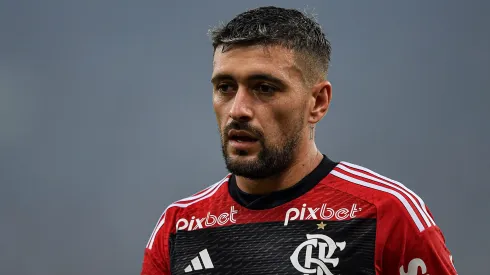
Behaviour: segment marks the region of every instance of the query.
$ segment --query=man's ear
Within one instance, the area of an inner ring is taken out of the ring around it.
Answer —
[[[327,80],[322,81],[316,84],[312,87],[312,99],[313,103],[310,112],[308,122],[312,124],[318,123],[324,116],[327,112],[331,101],[332,95],[332,84]]]

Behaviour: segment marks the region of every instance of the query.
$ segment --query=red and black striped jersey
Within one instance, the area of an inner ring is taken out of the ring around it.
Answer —
[[[335,163],[325,156],[317,168],[295,185],[287,189],[260,196],[245,194],[237,186],[233,173],[199,193],[169,205],[160,218],[150,237],[144,252],[142,275],[186,274],[336,274],[432,275],[456,274],[450,251],[446,247],[444,236],[421,198],[402,184],[360,166],[345,162]]]

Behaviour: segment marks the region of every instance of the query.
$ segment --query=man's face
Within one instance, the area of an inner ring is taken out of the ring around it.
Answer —
[[[293,52],[280,46],[237,46],[223,52],[219,46],[215,53],[212,79],[213,89],[213,105],[219,127],[222,145],[222,150],[226,165],[229,171],[237,175],[252,179],[266,178],[277,174],[288,168],[293,161],[299,145],[302,139],[307,119],[306,115],[307,101],[309,93],[300,70],[296,64]]]

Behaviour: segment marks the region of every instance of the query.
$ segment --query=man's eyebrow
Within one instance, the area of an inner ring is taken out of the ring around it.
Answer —
[[[249,82],[250,81],[255,81],[259,80],[266,81],[274,83],[278,85],[284,86],[285,85],[284,81],[270,74],[264,73],[258,73],[260,74],[255,74],[251,75],[247,78]]]
[[[211,78],[211,83],[216,83],[223,80],[233,80],[233,77],[231,75],[227,74],[223,74],[219,73],[220,74],[217,74]]]
[[[270,74],[264,73],[257,73],[255,74],[250,75],[247,77],[247,81],[257,81],[259,80],[271,82],[276,84],[284,86],[285,85],[284,81]],[[216,74],[216,75],[212,77],[211,82],[214,83],[225,80],[232,80],[234,79],[231,75],[227,74]]]

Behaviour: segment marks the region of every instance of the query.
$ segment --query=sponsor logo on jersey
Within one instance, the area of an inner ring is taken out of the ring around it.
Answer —
[[[315,208],[313,207],[309,207],[305,204],[302,205],[302,208],[291,208],[287,211],[285,215],[284,226],[288,225],[289,221],[298,220],[329,220],[334,218],[338,220],[344,220],[349,218],[351,219],[356,217],[356,213],[361,211],[361,208],[357,208],[357,204],[353,204],[350,208],[343,208],[335,209],[327,207],[327,204],[323,203],[320,207]]]
[[[399,269],[400,275],[427,275],[427,268],[425,263],[422,259],[418,258],[413,258],[409,263],[407,272],[405,272],[404,266],[401,266]],[[421,273],[419,273],[419,272],[419,267],[421,271]]]
[[[339,258],[331,258],[337,249],[341,251],[345,248],[347,242],[336,242],[328,236],[321,234],[306,234],[307,240],[302,243],[298,246],[290,257],[290,261],[297,270],[303,274],[334,275],[329,269],[328,265],[336,268],[339,263]],[[304,255],[304,261],[300,261],[300,255]],[[317,249],[318,253],[313,253],[314,249]],[[318,258],[314,258],[313,255],[318,255]]]
[[[197,218],[193,215],[190,220],[183,218],[179,219],[176,223],[176,230],[185,230],[190,231],[198,229],[202,229],[208,227],[214,226],[216,224],[220,225],[224,225],[230,223],[234,224],[236,221],[235,216],[238,212],[238,210],[235,210],[234,206],[231,206],[229,212],[225,212],[217,215],[215,215],[210,212],[207,213],[206,217],[201,218]]]

